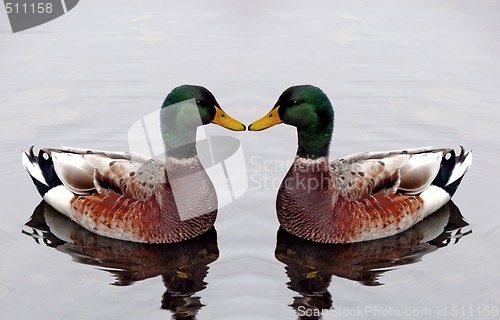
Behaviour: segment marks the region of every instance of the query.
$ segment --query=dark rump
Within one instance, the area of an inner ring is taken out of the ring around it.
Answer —
[[[438,186],[442,188],[450,194],[450,196],[453,196],[457,189],[463,177],[463,176],[453,182],[448,184],[450,178],[456,166],[464,162],[466,155],[465,151],[463,147],[461,147],[461,151],[458,157],[453,149],[443,155],[439,171],[435,179],[433,180],[432,185]],[[447,158],[448,155],[450,155],[448,159]]]
[[[30,175],[33,181],[33,182],[41,196],[43,197],[46,192],[55,187],[62,184],[61,180],[58,177],[54,169],[54,166],[51,155],[42,149],[39,151],[38,156],[34,156],[33,145],[26,154],[29,160],[33,163],[37,163],[44,178],[48,185],[46,185],[42,182],[39,181]]]

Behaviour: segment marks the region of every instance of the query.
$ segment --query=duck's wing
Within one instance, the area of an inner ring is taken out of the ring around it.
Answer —
[[[452,151],[454,159],[454,150],[447,148],[436,148],[428,147],[426,148],[397,150],[382,152],[366,152],[354,154],[334,161],[330,163],[340,194],[345,198],[352,201],[362,199],[374,194],[382,192],[388,195],[398,192],[407,195],[416,195],[427,189],[437,176],[440,169],[443,157]]]
[[[96,193],[106,195],[113,192],[138,201],[147,199],[155,192],[157,184],[165,181],[164,162],[142,155],[133,153],[115,152],[96,150],[69,148],[62,148],[56,149],[44,149],[40,150],[40,156],[52,159],[54,170],[57,176],[66,188],[77,195],[85,195]]]

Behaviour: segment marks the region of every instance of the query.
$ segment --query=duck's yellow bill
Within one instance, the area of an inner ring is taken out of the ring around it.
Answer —
[[[242,123],[234,119],[228,115],[219,107],[215,106],[216,113],[213,120],[212,119],[212,123],[217,124],[225,128],[236,131],[244,131],[247,127]]]
[[[266,129],[277,124],[282,123],[282,121],[278,113],[279,109],[279,105],[278,107],[273,108],[270,112],[260,119],[256,121],[249,125],[249,131],[258,131]]]

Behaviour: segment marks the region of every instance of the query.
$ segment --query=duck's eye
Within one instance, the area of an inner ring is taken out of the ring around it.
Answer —
[[[292,103],[294,105],[298,105],[300,103],[299,100],[293,100]]]
[[[200,105],[201,104],[201,100],[196,100],[197,105]]]

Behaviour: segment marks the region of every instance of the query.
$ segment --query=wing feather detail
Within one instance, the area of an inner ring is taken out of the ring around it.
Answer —
[[[451,149],[435,148],[429,147],[425,148],[387,151],[388,152],[367,152],[354,154],[331,162],[330,165],[340,193],[343,197],[352,201],[362,199],[379,192],[387,194],[393,194],[397,192],[408,195],[416,195],[428,188],[439,172],[441,161],[443,154]]]

